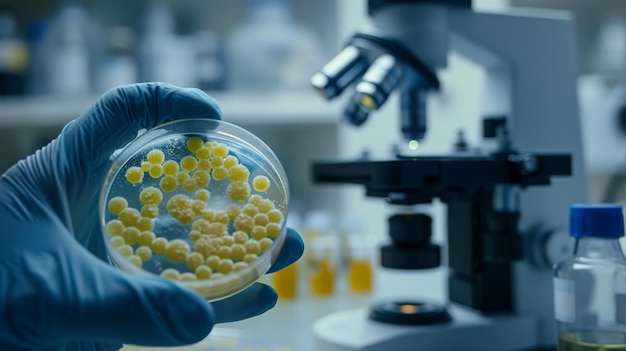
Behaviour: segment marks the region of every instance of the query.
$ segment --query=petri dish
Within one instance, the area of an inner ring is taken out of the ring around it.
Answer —
[[[274,152],[259,138],[245,129],[225,121],[208,119],[184,119],[166,123],[144,132],[112,156],[112,163],[104,181],[99,200],[99,212],[102,231],[109,259],[118,269],[135,274],[156,275],[187,286],[211,302],[233,295],[251,285],[269,269],[279,254],[285,238],[289,196],[288,181],[283,167]]]

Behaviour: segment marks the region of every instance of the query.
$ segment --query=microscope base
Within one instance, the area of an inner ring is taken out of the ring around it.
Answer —
[[[537,320],[530,316],[519,315],[486,317],[477,314],[461,306],[452,305],[447,307],[452,317],[452,322],[445,324],[426,326],[407,326],[387,324],[373,321],[368,318],[369,309],[365,308],[335,312],[318,320],[313,327],[316,343],[315,351],[375,351],[392,350],[396,351],[433,350],[470,350],[493,351],[531,349],[538,346]]]

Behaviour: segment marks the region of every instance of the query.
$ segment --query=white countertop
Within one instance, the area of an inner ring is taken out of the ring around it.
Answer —
[[[274,308],[262,315],[242,321],[217,325],[207,339],[195,345],[176,348],[147,348],[125,347],[122,351],[279,351],[320,351],[315,348],[315,336],[313,332],[313,323],[331,313],[342,310],[367,307],[372,301],[392,297],[413,297],[441,301],[445,301],[445,267],[432,270],[405,272],[377,269],[375,279],[375,287],[372,293],[365,295],[349,295],[342,284],[339,285],[335,294],[327,298],[313,298],[306,296],[301,296],[292,300],[280,300]]]

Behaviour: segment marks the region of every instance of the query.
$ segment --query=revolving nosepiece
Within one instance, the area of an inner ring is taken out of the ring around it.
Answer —
[[[321,71],[313,75],[310,80],[311,84],[315,87],[326,100],[330,100],[338,96],[351,84],[365,72],[368,66],[366,60],[355,46],[350,45],[345,48],[329,62],[323,67]]]

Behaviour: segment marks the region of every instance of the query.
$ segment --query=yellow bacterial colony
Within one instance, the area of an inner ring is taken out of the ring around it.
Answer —
[[[124,174],[125,180],[137,188],[137,199],[114,196],[108,200],[108,219],[104,229],[113,247],[134,266],[146,268],[168,279],[180,281],[211,281],[242,269],[255,261],[262,253],[271,249],[273,242],[280,234],[283,222],[283,212],[277,208],[272,200],[261,195],[269,190],[272,185],[267,175],[256,175],[252,180],[250,169],[236,156],[232,154],[226,144],[195,137],[188,137],[182,147],[188,153],[178,160],[168,158],[164,150],[152,149],[138,162],[139,166],[128,167]],[[187,229],[172,236],[167,227],[172,223]],[[220,202],[221,208],[217,208],[209,202],[216,196],[230,200]],[[216,283],[213,290],[230,288]],[[223,184],[219,193],[212,193],[218,184]]]
[[[269,178],[263,175],[258,175],[260,176],[256,176],[253,180],[253,186],[256,191],[260,192],[264,192],[268,190],[270,186],[270,183]]]
[[[131,167],[127,170],[126,175],[126,179],[131,183],[135,184],[139,183],[143,180],[144,174],[144,172],[141,167]]]
[[[128,207],[128,203],[126,199],[122,197],[115,197],[111,199],[110,200],[108,205],[109,207],[109,211],[113,214],[117,215],[121,212]]]

